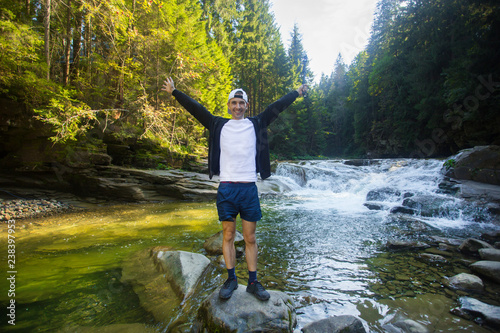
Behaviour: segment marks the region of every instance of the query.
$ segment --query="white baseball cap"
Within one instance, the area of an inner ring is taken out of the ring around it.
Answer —
[[[247,95],[243,89],[239,88],[230,92],[228,99],[228,103],[232,98],[242,98],[247,103],[248,103],[248,99]]]

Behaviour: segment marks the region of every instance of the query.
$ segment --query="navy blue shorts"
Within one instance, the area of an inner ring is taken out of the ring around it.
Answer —
[[[221,182],[219,185],[217,195],[217,206],[219,218],[220,221],[234,221],[239,213],[242,219],[251,222],[258,222],[262,217],[257,187],[255,183],[229,183]]]

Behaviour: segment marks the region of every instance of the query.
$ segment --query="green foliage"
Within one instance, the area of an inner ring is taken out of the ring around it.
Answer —
[[[51,125],[56,134],[50,139],[54,142],[65,142],[69,140],[76,140],[81,135],[85,134],[92,126],[96,118],[95,111],[91,110],[89,106],[74,98],[75,92],[70,90],[61,88],[59,92],[55,93],[51,99],[47,107],[33,110],[39,115],[36,118]]]
[[[445,161],[443,165],[446,169],[447,170],[448,170],[455,167],[456,161],[455,159],[449,159]]]
[[[35,105],[45,100],[45,92],[43,87],[49,84],[41,78],[45,70],[44,67],[38,64],[40,51],[42,44],[36,32],[27,25],[23,23],[14,21],[15,17],[9,10],[1,10],[0,23],[0,94],[16,100],[22,101],[30,105]]]
[[[250,95],[250,115],[256,115],[270,103],[300,85],[304,80],[311,85],[308,98],[293,103],[270,127],[270,148],[276,158],[304,158],[324,156],[418,156],[443,155],[478,144],[499,143],[500,127],[498,115],[500,68],[498,57],[500,10],[495,1],[437,0],[380,0],[369,44],[348,67],[339,54],[332,73],[323,74],[318,84],[313,84],[298,26],[291,31],[290,44],[285,47],[271,11],[270,0],[187,0],[181,1],[73,0],[52,2],[48,45],[44,45],[44,34],[48,27],[44,21],[45,8],[40,1],[3,1],[0,6],[0,96],[24,104],[26,110],[48,126],[53,134],[52,141],[72,145],[93,141],[130,145],[147,141],[158,147],[174,154],[206,155],[206,130],[161,89],[164,79],[172,75],[178,88],[188,93],[216,115],[226,116],[227,93],[234,87],[243,87]],[[144,152],[144,161],[156,166],[157,160]],[[433,150],[422,149],[422,142],[432,142]],[[45,56],[45,46],[49,47],[49,60]]]
[[[158,163],[158,164],[156,168],[158,170],[167,170],[171,169],[170,167],[162,163]]]
[[[427,157],[434,155],[446,155],[474,145],[494,143],[500,136],[498,118],[491,113],[491,105],[498,100],[498,94],[493,92],[484,98],[476,97],[478,89],[482,89],[479,77],[500,77],[499,64],[490,62],[498,52],[495,46],[500,40],[491,30],[500,24],[500,8],[492,2],[444,1],[417,1],[381,0],[378,5],[378,11],[369,45],[362,58],[355,59],[350,69],[354,85],[351,90],[349,101],[353,108],[355,127],[355,143],[377,156],[398,156],[405,155]],[[420,142],[432,142],[432,152],[421,148]]]

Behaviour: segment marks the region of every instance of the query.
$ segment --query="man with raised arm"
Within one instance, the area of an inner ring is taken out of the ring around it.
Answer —
[[[220,181],[217,196],[217,207],[219,218],[223,227],[223,254],[228,274],[228,278],[219,292],[219,297],[225,301],[232,296],[233,291],[238,288],[237,278],[235,273],[236,257],[234,242],[236,230],[236,216],[240,214],[245,245],[245,253],[249,277],[246,291],[253,294],[260,300],[268,300],[271,296],[257,279],[257,264],[258,248],[255,235],[256,229],[256,224],[262,217],[256,183],[258,172],[263,180],[268,178],[271,173],[267,129],[270,123],[276,119],[281,112],[294,102],[297,97],[302,96],[307,92],[307,86],[303,85],[296,90],[289,93],[270,105],[262,112],[256,116],[245,118],[245,114],[249,106],[247,94],[241,89],[234,89],[229,95],[227,105],[231,119],[212,115],[206,108],[182,92],[176,89],[172,79],[168,78],[164,83],[162,90],[172,94],[181,105],[200,122],[203,126],[209,130],[209,147],[208,158],[209,176],[219,175]]]

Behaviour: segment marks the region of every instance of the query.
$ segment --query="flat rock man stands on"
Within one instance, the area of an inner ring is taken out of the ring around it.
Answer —
[[[307,86],[303,85],[270,105],[261,113],[254,117],[244,118],[249,105],[247,94],[241,89],[235,89],[229,94],[227,106],[231,119],[212,115],[206,108],[185,94],[175,88],[174,82],[170,77],[164,83],[162,89],[173,95],[179,103],[205,127],[209,130],[209,149],[208,158],[209,176],[219,175],[220,179],[217,196],[217,206],[219,218],[223,227],[223,253],[228,273],[228,278],[219,292],[219,298],[228,300],[238,285],[235,273],[236,257],[234,243],[236,228],[236,218],[239,213],[242,220],[242,229],[246,247],[245,252],[249,276],[248,285],[246,291],[253,294],[259,299],[264,301],[269,299],[270,295],[257,280],[257,261],[258,249],[255,236],[256,224],[262,217],[256,183],[258,172],[263,180],[271,175],[269,149],[267,135],[267,128],[272,121],[299,96],[303,96],[307,90]]]

